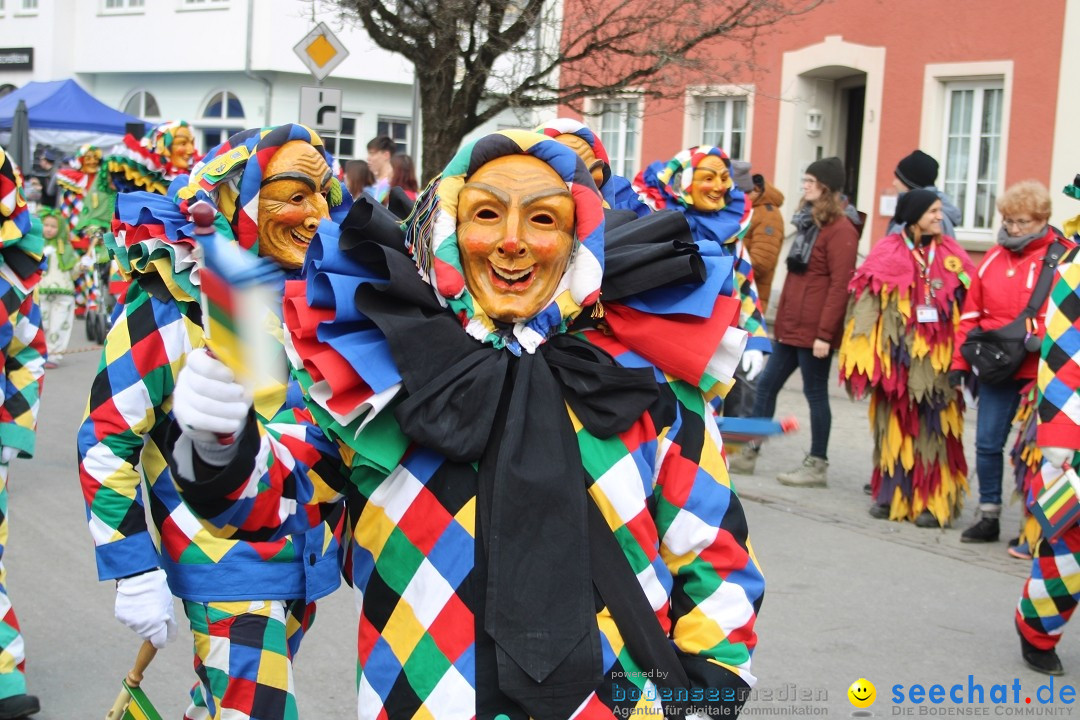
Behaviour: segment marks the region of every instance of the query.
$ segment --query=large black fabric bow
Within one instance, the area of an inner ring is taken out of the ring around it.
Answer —
[[[452,461],[478,463],[478,533],[487,556],[484,628],[496,643],[499,689],[537,720],[565,720],[600,682],[602,665],[590,565],[588,499],[580,450],[566,405],[589,432],[607,438],[630,427],[659,396],[653,371],[620,367],[603,350],[570,335],[551,337],[536,353],[519,357],[469,338],[454,315],[441,307],[407,256],[370,242],[350,248],[350,255],[371,268],[386,267],[387,283],[379,288],[364,284],[356,294],[356,306],[385,333],[408,395],[394,413],[405,435],[420,445],[437,450]]]

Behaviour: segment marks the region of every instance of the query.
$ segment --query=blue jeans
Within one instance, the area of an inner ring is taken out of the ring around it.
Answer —
[[[1020,402],[1020,390],[1030,381],[1013,379],[998,385],[980,384],[976,428],[976,470],[978,478],[980,504],[1002,505],[1002,483],[1004,459],[1003,450],[1016,412]]]
[[[811,349],[774,342],[766,366],[757,380],[757,392],[752,416],[772,418],[775,413],[776,401],[780,390],[796,369],[800,369],[803,382],[803,392],[810,408],[811,442],[810,455],[827,460],[827,450],[831,426],[831,412],[828,396],[828,382],[832,360],[832,352],[824,358],[814,358]]]

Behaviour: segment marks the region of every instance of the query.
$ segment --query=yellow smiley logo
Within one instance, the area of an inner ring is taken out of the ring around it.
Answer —
[[[860,678],[848,688],[848,697],[853,706],[860,708],[866,708],[873,704],[876,697],[876,688],[872,683],[864,678]]]

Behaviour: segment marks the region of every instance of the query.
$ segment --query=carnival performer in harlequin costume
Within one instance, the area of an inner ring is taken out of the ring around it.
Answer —
[[[0,718],[22,718],[40,711],[38,698],[26,693],[24,640],[7,591],[6,571],[2,564],[3,552],[8,544],[8,485],[11,461],[17,458],[30,458],[34,454],[36,423],[43,381],[46,347],[39,308],[32,292],[41,276],[40,268],[44,244],[39,220],[29,212],[22,194],[20,173],[4,150],[0,148],[0,267],[0,350],[4,359],[0,381],[4,399],[0,405]]]
[[[38,213],[41,222],[44,241],[44,253],[48,266],[38,286],[38,292],[43,325],[49,357],[46,368],[55,367],[67,349],[74,323],[75,294],[74,276],[79,274],[78,263],[79,258],[68,237],[68,226],[59,210],[43,207]]]
[[[1042,470],[1031,476],[1026,487],[1026,507],[1031,509],[1047,483],[1051,483],[1061,476],[1065,467],[1077,467],[1080,444],[1080,415],[1076,410],[1080,386],[1080,370],[1075,351],[1080,338],[1080,249],[1072,248],[1062,259],[1056,271],[1047,307],[1045,335],[1042,345],[1037,377],[1038,394],[1036,442]],[[1080,599],[1080,576],[1074,570],[1080,559],[1080,523],[1066,530],[1053,542],[1042,536],[1031,547],[1033,557],[1030,576],[1025,582],[1015,615],[1015,624],[1020,635],[1022,659],[1032,669],[1049,675],[1061,675],[1064,671],[1055,649]],[[1080,215],[1062,224],[1064,235],[1080,243]],[[1065,188],[1066,195],[1080,201],[1080,178],[1079,174],[1074,182]]]
[[[144,190],[165,195],[170,184],[178,175],[188,173],[199,159],[191,128],[185,120],[176,120],[157,125],[149,135],[140,140],[129,134],[125,135],[122,142],[113,148],[102,161],[103,171],[98,178],[99,185],[110,182],[117,192]]]
[[[750,334],[743,357],[741,370],[748,382],[753,381],[765,366],[765,354],[772,350],[765,321],[761,311],[750,256],[741,240],[749,227],[752,208],[744,193],[734,185],[730,172],[731,161],[722,149],[704,145],[682,151],[662,167],[654,165],[651,171],[642,171],[636,180],[640,197],[647,198],[654,209],[674,208],[682,211],[689,221],[696,243],[714,245],[725,255],[735,258],[735,279],[742,305],[740,326]]]
[[[717,354],[729,379],[746,336],[734,326],[736,299],[723,321],[690,321],[669,370],[662,371],[613,334],[598,329],[617,303],[597,302],[605,275],[602,201],[584,165],[570,149],[539,134],[506,130],[468,144],[421,196],[407,226],[405,246],[365,235],[349,217],[340,230],[324,222],[307,258],[306,284],[290,284],[285,301],[286,326],[303,399],[268,425],[252,422],[228,371],[216,361],[191,362],[180,375],[175,408],[178,429],[172,465],[184,495],[214,523],[251,533],[296,531],[346,498],[352,529],[352,575],[359,605],[358,712],[359,718],[613,718],[618,712],[663,712],[646,668],[667,664],[684,691],[691,685],[714,711],[736,715],[747,684],[763,582],[748,541],[741,504],[729,484],[718,435],[696,383]],[[235,443],[224,447],[201,435],[206,429],[239,433]],[[741,338],[730,348],[722,340],[730,332]]]
[[[80,264],[82,271],[75,280],[76,317],[84,316],[88,308],[95,309],[100,292],[94,268],[96,264],[108,262],[108,254],[102,241],[103,235],[110,229],[115,203],[115,190],[106,183],[98,182],[103,155],[101,149],[92,145],[82,145],[79,150],[73,167],[59,169],[57,179],[60,190],[60,210],[68,220],[70,238],[73,246],[80,255]]]
[[[962,444],[964,402],[962,394],[947,382],[955,332],[965,293],[975,268],[967,254],[951,237],[942,234],[941,202],[933,191],[914,189],[901,196],[895,217],[905,228],[876,243],[848,286],[851,293],[839,356],[840,376],[850,394],[860,398],[870,393],[869,419],[875,443],[871,487],[874,503],[869,514],[878,518],[914,521],[918,527],[945,527],[958,515],[967,486],[967,467]]]
[[[170,421],[175,376],[194,350],[205,345],[201,322],[199,268],[188,207],[207,199],[219,212],[215,226],[250,252],[272,259],[295,278],[320,219],[346,209],[338,182],[330,173],[331,158],[317,134],[297,124],[239,132],[217,148],[185,185],[178,180],[173,198],[146,192],[123,193],[118,197],[114,253],[132,282],[120,316],[108,334],[78,439],[81,481],[96,552],[99,580],[117,580],[116,618],[159,648],[176,632],[171,597],[181,597],[194,637],[196,682],[185,718],[298,718],[291,662],[315,612],[315,600],[335,590],[340,580],[339,546],[331,526],[316,523],[313,529],[280,540],[243,542],[215,537],[180,503],[161,453]],[[264,418],[273,417],[284,402],[284,385],[256,392],[255,409]],[[144,513],[147,504],[160,541],[157,547]]]
[[[538,127],[536,131],[553,138],[571,148],[582,159],[601,193],[605,204],[608,208],[634,211],[638,218],[649,214],[652,210],[641,201],[627,178],[617,175],[612,171],[608,154],[598,135],[581,122],[570,118],[557,118]]]

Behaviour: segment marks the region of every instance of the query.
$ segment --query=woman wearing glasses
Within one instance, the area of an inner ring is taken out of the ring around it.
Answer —
[[[951,386],[972,385],[971,365],[960,355],[960,348],[971,330],[977,327],[989,330],[1004,326],[1017,318],[1028,303],[1038,278],[1047,249],[1061,235],[1048,224],[1051,211],[1051,201],[1047,188],[1037,181],[1027,179],[1010,187],[997,199],[997,208],[1003,218],[996,245],[985,257],[972,281],[954,343],[954,352],[949,379]],[[1003,449],[1021,398],[1021,390],[1036,376],[1038,355],[1032,352],[1011,378],[996,384],[980,383],[976,431],[976,469],[979,487],[977,522],[962,533],[962,542],[997,542],[1000,532],[999,521],[1002,499]],[[1038,335],[1043,336],[1046,305],[1045,299],[1036,318]],[[1063,240],[1067,248],[1074,247],[1070,241]]]

